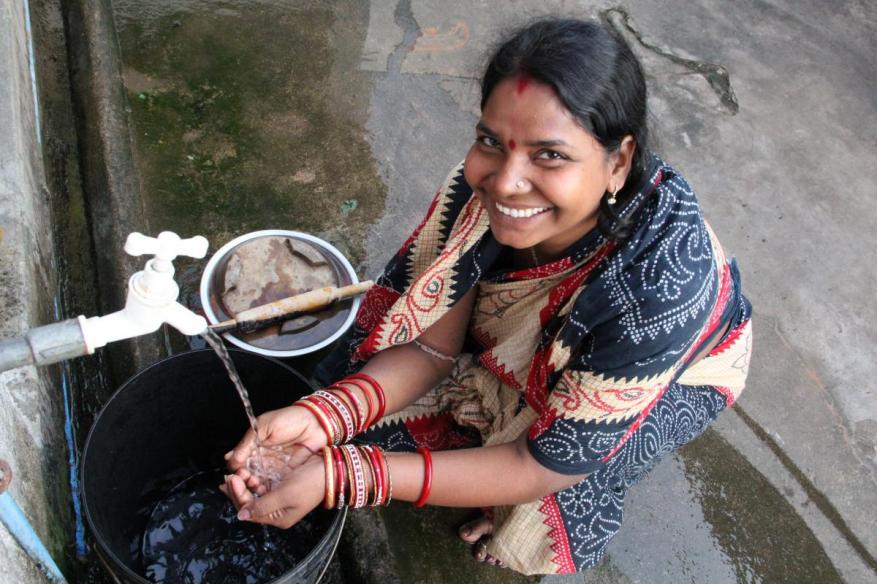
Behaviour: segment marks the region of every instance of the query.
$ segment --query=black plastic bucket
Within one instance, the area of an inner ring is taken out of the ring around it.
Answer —
[[[223,454],[234,446],[248,426],[241,402],[219,359],[211,349],[176,355],[145,369],[127,381],[109,400],[97,417],[86,442],[82,460],[82,498],[86,518],[105,564],[119,578],[127,582],[146,583],[144,568],[135,548],[137,539],[143,533],[148,517],[143,512],[145,494],[156,491],[184,469],[206,471],[223,466]],[[287,405],[313,390],[308,382],[291,368],[273,359],[240,351],[230,351],[257,414]],[[270,582],[275,583],[313,583],[318,581],[332,557],[345,519],[345,511],[328,511],[318,508],[308,518],[318,542],[292,569]]]

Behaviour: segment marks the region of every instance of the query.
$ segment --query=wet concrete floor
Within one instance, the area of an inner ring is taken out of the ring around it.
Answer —
[[[711,430],[657,467],[641,484],[634,488],[626,505],[625,526],[610,546],[606,560],[584,576],[546,579],[574,582],[613,583],[644,582],[775,582],[818,583],[843,582],[817,539],[782,495],[716,432]],[[538,578],[520,576],[469,561],[467,548],[455,535],[456,528],[473,515],[470,511],[429,508],[415,513],[399,505],[383,511],[396,565],[405,582],[535,582]]]
[[[490,42],[506,27],[545,12],[598,16],[605,6],[575,2],[517,3],[302,1],[182,1],[142,2],[115,0],[113,6],[130,109],[136,166],[152,230],[207,235],[213,250],[237,235],[262,228],[297,229],[323,237],[347,253],[363,278],[372,276],[413,227],[446,171],[466,154],[477,116],[477,75]],[[827,511],[801,511],[810,503],[781,490],[768,462],[755,466],[740,452],[742,425],[734,422],[709,432],[660,466],[631,493],[625,524],[600,567],[583,575],[545,580],[561,582],[854,582],[874,577],[873,550],[861,525],[874,522],[875,509],[862,508],[866,520],[831,505],[850,500],[843,487],[822,481],[807,458],[789,447],[804,481],[826,491]],[[746,190],[733,190],[724,202],[716,198],[722,187],[696,154],[699,142],[712,143],[735,131],[735,115],[747,125],[747,100],[759,99],[744,81],[734,94],[735,75],[709,59],[726,55],[739,66],[764,67],[739,55],[747,50],[733,37],[724,51],[688,30],[693,41],[682,51],[670,47],[675,37],[653,27],[642,32],[654,10],[636,3],[627,9],[601,13],[636,45],[655,89],[651,105],[660,147],[706,190],[705,207],[741,261],[745,277],[762,274],[758,248],[739,228],[752,220]],[[438,509],[414,511],[400,503],[382,512],[397,574],[402,582],[521,582],[538,580],[475,564],[453,533],[467,512]],[[748,402],[748,395],[767,392],[775,378],[762,371],[742,398],[741,408],[756,408],[761,424],[775,404],[764,397]],[[200,264],[190,261],[182,272],[183,292],[188,304],[195,304]],[[845,454],[837,459],[873,482],[873,467]],[[707,2],[697,7],[705,28],[722,11]],[[781,428],[788,441],[808,441],[803,425]],[[766,282],[753,288],[757,319]],[[727,175],[734,157],[717,158]],[[818,519],[834,511],[841,523]],[[756,440],[753,452],[769,456]],[[746,6],[753,18],[759,15],[758,7]],[[809,415],[819,419],[821,403]]]

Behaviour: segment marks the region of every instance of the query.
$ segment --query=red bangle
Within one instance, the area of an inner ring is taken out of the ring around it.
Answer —
[[[340,449],[336,448],[332,448],[333,459],[335,466],[337,476],[336,479],[336,501],[334,507],[335,508],[339,509],[346,505],[346,498],[345,494],[346,488],[346,478],[344,472],[344,464]]]
[[[339,421],[341,431],[341,442],[346,442],[356,434],[356,423],[355,416],[350,407],[334,393],[323,390],[317,390],[313,395],[320,398],[331,412],[335,415],[336,420]]]
[[[379,459],[384,483],[384,496],[381,505],[388,505],[392,498],[392,483],[389,470],[389,465],[382,449],[376,446],[376,453]]]
[[[355,420],[355,431],[357,434],[363,431],[363,422],[360,410],[357,406],[359,403],[357,398],[350,388],[334,384],[325,389],[328,391],[333,389],[341,392],[349,399],[352,404],[351,412]]]
[[[385,490],[382,470],[376,449],[370,445],[366,445],[361,448],[367,453],[370,465],[372,468],[375,484],[373,485],[374,496],[371,506],[376,506],[381,504],[383,500]]]
[[[315,405],[308,401],[299,400],[291,405],[301,407],[308,411],[317,419],[319,424],[326,434],[328,444],[330,445],[334,443],[334,434],[329,422],[322,414]]]
[[[342,433],[341,428],[341,423],[338,421],[328,405],[329,402],[323,403],[323,398],[310,394],[301,399],[305,401],[304,402],[312,405],[322,412],[331,426],[332,430],[332,434],[329,436],[329,440],[332,444],[336,445],[341,443],[341,437]]]
[[[430,451],[426,447],[417,448],[417,452],[423,456],[425,467],[423,484],[421,493],[414,505],[415,507],[419,508],[424,506],[430,494],[432,485],[432,459]]]
[[[337,384],[347,383],[356,386],[364,395],[366,399],[368,412],[367,411],[366,419],[363,424],[363,431],[371,425],[371,423],[378,418],[372,419],[372,416],[375,411],[372,395],[373,392],[369,391],[365,384],[355,379],[346,378],[337,382]]]
[[[385,413],[386,403],[385,395],[382,386],[372,377],[363,373],[355,373],[348,376],[348,379],[361,379],[371,384],[375,391],[379,404],[379,409],[375,421],[382,419]]]
[[[373,449],[378,472],[381,477],[381,498],[377,505],[386,505],[388,502],[387,496],[388,492],[388,482],[382,454],[381,450],[378,446],[374,446]]]
[[[366,505],[371,506],[376,506],[376,502],[378,498],[380,489],[379,484],[380,486],[379,478],[376,473],[374,464],[374,460],[370,449],[367,445],[359,446],[359,450],[365,464],[368,468],[368,476],[370,476],[372,480],[372,484],[371,501],[369,502],[368,493],[366,499]]]

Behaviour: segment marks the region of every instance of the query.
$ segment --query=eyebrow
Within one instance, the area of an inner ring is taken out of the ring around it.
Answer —
[[[541,140],[526,142],[525,145],[533,147],[544,147],[565,146],[569,146],[569,144],[562,140],[558,139],[552,139],[550,140]],[[498,134],[481,122],[476,123],[476,130],[488,135],[493,138],[499,138]]]

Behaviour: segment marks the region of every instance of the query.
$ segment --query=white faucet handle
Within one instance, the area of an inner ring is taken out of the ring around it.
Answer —
[[[194,258],[204,258],[208,250],[209,244],[208,240],[204,237],[199,235],[186,239],[178,239],[177,246],[177,251],[176,255],[183,255]],[[176,237],[176,235],[170,232],[164,232],[159,235],[159,240],[164,233],[169,233]]]
[[[179,255],[184,255],[195,258],[202,258],[206,255],[209,244],[207,239],[201,235],[186,239],[181,239],[176,233],[165,231],[159,234],[157,238],[149,237],[137,232],[129,234],[124,249],[131,256],[147,255],[154,255],[158,260],[172,261]]]

